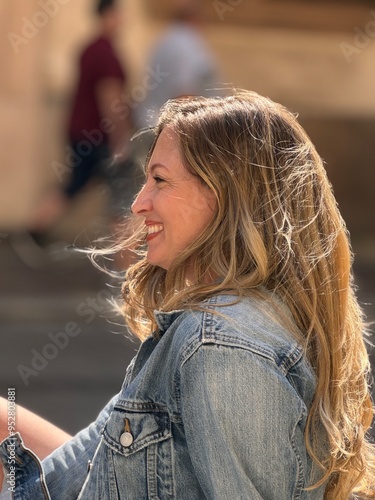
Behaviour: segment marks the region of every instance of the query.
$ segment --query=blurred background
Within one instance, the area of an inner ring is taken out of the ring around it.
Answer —
[[[129,339],[121,320],[111,314],[106,298],[119,292],[114,281],[94,268],[85,256],[66,250],[68,244],[87,245],[96,238],[112,234],[118,214],[113,212],[113,187],[106,177],[92,178],[41,235],[35,233],[36,221],[54,204],[52,193],[59,192],[71,173],[68,159],[72,158],[66,131],[79,78],[79,56],[98,31],[98,18],[93,11],[97,2],[90,0],[0,0],[1,57],[0,90],[0,322],[1,333],[0,394],[5,397],[8,387],[16,387],[17,401],[73,433],[89,423],[109,398],[120,389],[126,367],[139,345]],[[375,320],[375,162],[375,3],[363,0],[200,0],[200,20],[193,23],[200,38],[196,55],[205,53],[222,86],[235,86],[254,90],[284,104],[296,113],[324,159],[342,213],[350,230],[355,257],[355,276],[359,289],[358,293],[369,321]],[[118,0],[121,18],[113,44],[126,74],[117,106],[110,105],[112,119],[128,123],[123,142],[127,144],[128,133],[152,121],[152,116],[147,115],[147,91],[154,86],[165,91],[168,77],[178,76],[178,69],[158,70],[156,56],[176,6],[172,0]],[[142,155],[142,146],[130,153],[124,145],[125,152],[135,164]],[[166,38],[167,55],[171,61],[171,39]],[[180,95],[188,94],[181,76]],[[179,8],[189,5],[188,0],[177,3]]]

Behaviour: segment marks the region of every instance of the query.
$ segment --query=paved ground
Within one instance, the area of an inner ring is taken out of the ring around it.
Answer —
[[[68,259],[56,262],[47,261],[40,269],[31,269],[18,258],[11,245],[9,236],[0,244],[0,328],[2,341],[0,371],[0,394],[5,396],[7,387],[16,387],[18,402],[43,415],[69,432],[74,433],[90,422],[109,398],[119,390],[127,364],[135,353],[138,344],[125,338],[126,331],[119,318],[115,318],[106,307],[105,299],[108,294],[108,277],[96,270],[85,256],[73,256]],[[364,305],[369,319],[375,320],[375,266],[371,258],[358,262],[356,269],[356,279],[361,288],[360,297],[362,302],[373,305]]]

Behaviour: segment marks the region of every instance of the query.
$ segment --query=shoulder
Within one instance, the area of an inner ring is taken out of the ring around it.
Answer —
[[[247,350],[270,361],[286,371],[303,356],[303,350],[294,337],[280,322],[275,308],[268,301],[248,297],[240,299],[232,295],[221,295],[212,298],[202,304],[198,310],[175,311],[171,313],[158,313],[157,318],[159,325],[171,342],[173,349],[184,359],[188,358],[202,346],[218,345]]]
[[[232,379],[235,373],[240,373],[244,380],[249,377],[267,380],[275,389],[282,387],[296,395],[298,400],[303,400],[308,406],[311,402],[315,391],[316,378],[314,371],[305,354],[304,348],[280,318],[284,316],[289,319],[285,324],[292,324],[291,316],[288,310],[273,297],[270,301],[248,297],[240,299],[232,295],[219,295],[201,304],[202,310],[175,311],[168,313],[157,313],[157,319],[161,332],[160,348],[163,353],[163,361],[174,374],[173,379],[178,386],[183,373],[206,375],[215,379],[225,373],[228,380]]]
[[[97,58],[113,56],[114,52],[113,48],[109,40],[103,37],[99,37],[91,42],[82,53],[82,61],[89,61],[93,59],[97,60]]]

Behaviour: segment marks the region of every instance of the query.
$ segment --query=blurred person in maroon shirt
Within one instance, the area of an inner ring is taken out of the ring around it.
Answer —
[[[114,42],[122,23],[122,15],[117,0],[96,0],[95,10],[98,20],[98,29],[95,37],[84,49],[79,58],[78,82],[73,98],[67,133],[68,143],[65,147],[65,164],[54,162],[58,167],[54,168],[60,184],[47,192],[40,203],[32,219],[28,233],[20,235],[13,240],[15,250],[24,261],[33,267],[43,265],[46,255],[39,251],[50,243],[51,231],[67,210],[72,202],[94,176],[103,177],[110,189],[111,221],[112,227],[117,230],[118,220],[130,205],[134,195],[139,187],[139,174],[129,151],[131,132],[131,114],[120,115],[115,111],[113,103],[119,100],[124,93],[128,79],[127,74],[116,53]],[[22,251],[26,238],[28,242],[27,251]]]
[[[121,25],[122,21],[118,6],[115,0],[99,0],[96,9],[100,20],[98,36],[84,49],[79,61],[79,80],[73,103],[69,126],[69,137],[71,145],[71,156],[72,168],[70,180],[63,190],[68,198],[74,197],[86,184],[93,174],[99,172],[101,163],[110,157],[123,152],[124,145],[130,134],[130,125],[126,120],[122,119],[112,110],[112,104],[123,93],[127,78],[113,46],[113,41]]]

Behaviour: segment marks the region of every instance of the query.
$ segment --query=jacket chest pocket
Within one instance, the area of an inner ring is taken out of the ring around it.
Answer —
[[[115,407],[103,431],[103,436],[107,449],[108,456],[107,465],[113,469],[108,471],[109,476],[115,476],[119,498],[134,499],[174,499],[173,469],[172,462],[172,435],[170,418],[168,413],[161,410],[152,403],[132,403],[123,406],[124,401],[119,403]]]

